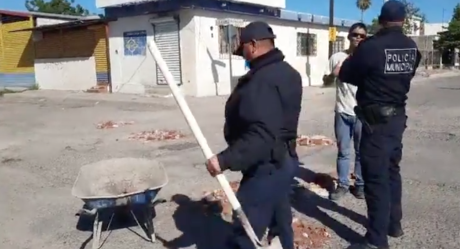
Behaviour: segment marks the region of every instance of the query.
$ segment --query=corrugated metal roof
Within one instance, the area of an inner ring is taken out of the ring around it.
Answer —
[[[182,9],[200,9],[214,11],[226,12],[250,15],[255,15],[266,18],[274,18],[288,21],[312,23],[322,25],[329,25],[329,17],[318,15],[287,10],[252,4],[243,3],[226,0],[219,0],[217,5],[215,0],[164,0],[162,1],[144,1],[127,4],[120,6],[112,6],[105,8],[104,7],[106,16],[127,17],[135,15],[143,15],[151,13],[170,12]],[[334,26],[349,27],[358,21],[334,17]]]
[[[24,17],[31,17],[29,16],[38,17],[46,17],[54,19],[79,20],[90,19],[98,18],[98,16],[77,16],[67,15],[57,14],[38,12],[18,11],[0,9],[0,15],[6,15]]]
[[[281,10],[280,13],[280,19],[303,22],[310,22],[312,23],[328,25],[329,23],[329,18],[328,16],[324,16],[312,14],[293,11],[287,10]],[[347,19],[339,18],[334,17],[333,21],[335,26],[340,26],[349,27],[353,25],[355,23],[360,21],[355,20],[351,20]]]
[[[81,20],[71,21],[67,22],[40,26],[31,28],[14,30],[9,32],[14,32],[33,31],[49,31],[63,29],[68,29],[80,27],[85,27],[93,25],[104,24],[110,21],[114,21],[116,19],[103,19],[99,18],[97,19],[93,19]]]

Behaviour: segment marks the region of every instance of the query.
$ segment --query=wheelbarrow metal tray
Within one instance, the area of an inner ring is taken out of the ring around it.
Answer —
[[[130,204],[143,204],[153,201],[161,189],[169,182],[163,165],[159,162],[154,160],[139,158],[114,158],[93,163],[82,166],[72,189],[72,195],[84,201],[90,209],[95,209],[106,208]]]

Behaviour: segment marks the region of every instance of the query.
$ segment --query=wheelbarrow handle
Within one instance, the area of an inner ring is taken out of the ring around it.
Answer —
[[[180,90],[175,81],[154,40],[152,38],[148,43],[149,49],[157,64],[164,76],[170,88],[172,93],[184,116],[197,141],[200,146],[205,157],[208,159],[214,155],[211,150],[197,122]],[[255,244],[256,248],[260,247],[260,242],[255,235],[253,228],[250,225],[246,217],[242,211],[240,202],[239,202],[228,181],[223,173],[216,176],[216,177],[231,205],[233,209],[242,221],[243,224],[248,235]]]

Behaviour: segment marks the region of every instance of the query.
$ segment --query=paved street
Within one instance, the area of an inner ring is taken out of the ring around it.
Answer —
[[[6,94],[0,101],[0,228],[0,249],[35,249],[92,248],[90,239],[92,224],[74,215],[83,206],[81,200],[72,197],[70,191],[79,169],[82,165],[104,159],[118,157],[137,157],[154,158],[163,162],[169,177],[169,183],[161,192],[161,197],[169,200],[174,194],[182,194],[194,199],[201,197],[204,191],[218,188],[217,183],[207,173],[203,165],[203,156],[194,141],[180,112],[171,98],[153,98],[125,95],[98,95],[82,93],[65,93],[49,91],[31,91],[18,94]],[[460,179],[460,148],[460,76],[452,77],[435,77],[413,83],[408,109],[409,123],[405,135],[402,168],[404,180],[404,224],[406,235],[401,239],[391,240],[392,248],[407,249],[445,249],[460,248]],[[167,241],[177,238],[179,248],[215,249],[226,230],[223,222],[203,215],[195,209],[187,209],[173,202],[158,205],[155,225],[158,236]],[[329,201],[313,195],[307,195],[295,203],[296,211],[307,220],[319,225],[328,227],[332,238],[328,247],[334,249],[341,248],[364,233],[365,203],[349,196],[335,205]],[[318,134],[332,137],[334,89],[305,88],[300,133],[308,135]],[[189,103],[213,150],[217,151],[225,146],[222,134],[224,96],[200,99],[190,98]],[[336,152],[335,147],[299,149],[305,168],[315,172],[333,172]],[[111,233],[103,248],[111,249],[134,248],[164,248],[160,243],[152,245],[138,237],[135,233],[125,229],[118,229]],[[129,140],[130,134],[155,129],[175,129],[187,134],[186,138],[174,141],[145,143]],[[133,121],[134,124],[106,130],[96,129],[97,123],[108,121]],[[238,175],[232,174],[229,178],[237,179]],[[133,227],[132,231],[140,233],[139,229]]]

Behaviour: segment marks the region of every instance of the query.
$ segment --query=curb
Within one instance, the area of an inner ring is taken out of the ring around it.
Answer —
[[[444,78],[460,76],[460,72],[446,72],[444,73],[440,73],[434,74],[427,76],[420,76],[413,79],[412,81],[415,82],[425,81],[431,79]]]

